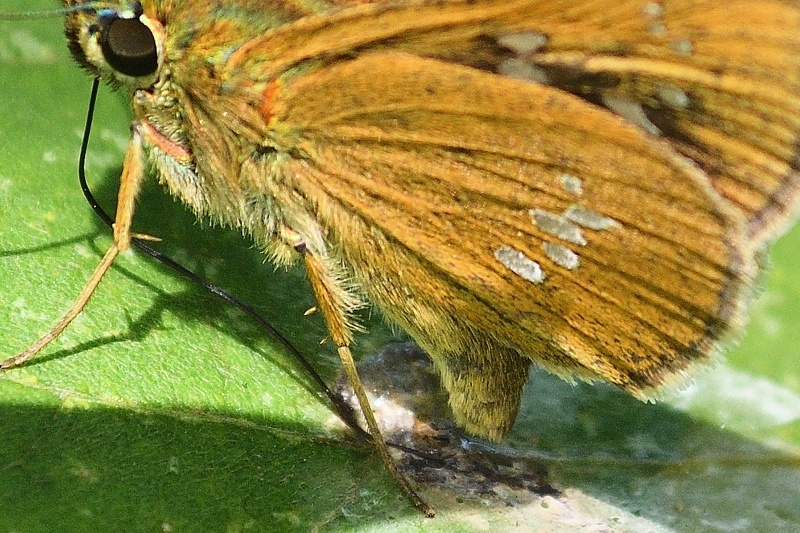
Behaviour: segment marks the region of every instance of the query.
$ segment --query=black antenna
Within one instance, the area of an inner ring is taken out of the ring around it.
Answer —
[[[253,308],[181,265],[140,239],[132,238],[132,245],[191,281],[202,286],[207,290],[240,310],[263,328],[291,354],[326,395],[342,420],[362,438],[371,439],[370,435],[358,425],[352,408],[330,389],[313,367],[293,344],[270,323],[256,312]],[[115,221],[101,208],[88,186],[85,172],[85,163],[100,80],[95,78],[92,87],[79,159],[79,177],[80,185],[86,199],[94,211],[110,229]]]

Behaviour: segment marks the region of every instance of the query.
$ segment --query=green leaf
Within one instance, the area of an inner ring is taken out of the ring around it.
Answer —
[[[454,489],[425,490],[440,516],[427,521],[408,505],[372,454],[355,445],[314,386],[282,347],[239,313],[146,258],[132,252],[120,258],[82,315],[44,353],[28,364],[0,375],[0,529],[11,531],[255,531],[320,530],[439,531],[506,530],[519,523],[540,531],[573,531],[579,527],[611,531],[786,531],[800,528],[800,467],[800,335],[800,230],[780,240],[772,255],[774,263],[739,347],[727,355],[727,362],[701,374],[689,390],[657,405],[642,404],[607,386],[570,385],[539,372],[532,378],[519,420],[507,443],[523,454],[545,454],[561,494],[510,506],[463,497]],[[68,59],[59,20],[0,22],[0,93],[7,104],[0,107],[0,338],[4,356],[14,355],[49,329],[73,301],[112,240],[86,204],[77,185],[77,157],[91,80]],[[199,223],[155,184],[149,182],[137,207],[136,230],[163,238],[159,248],[256,307],[302,350],[330,383],[339,366],[318,316],[302,316],[314,303],[302,271],[275,272],[241,235]],[[124,96],[103,90],[86,169],[98,198],[112,213],[130,118]],[[360,354],[375,353],[393,334],[375,318],[357,345]],[[13,1],[3,9],[51,7],[49,3]]]

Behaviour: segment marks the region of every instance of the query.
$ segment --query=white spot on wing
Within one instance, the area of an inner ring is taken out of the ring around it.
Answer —
[[[563,173],[560,178],[563,190],[575,196],[581,196],[583,193],[582,180],[577,177],[567,173]]]
[[[657,89],[657,93],[659,100],[668,106],[674,109],[682,109],[688,107],[689,103],[689,97],[684,91],[672,86],[662,86]]]
[[[663,20],[664,10],[663,6],[657,2],[649,2],[644,5],[643,12],[644,16],[648,19],[648,31],[655,36],[663,36],[667,31]]]
[[[663,6],[662,6],[657,2],[647,2],[643,8],[643,12],[645,16],[653,18],[657,18],[662,16],[664,12]]]
[[[565,213],[565,218],[583,227],[595,230],[605,230],[620,226],[619,222],[614,219],[576,205],[571,205]]]
[[[494,252],[495,258],[514,273],[535,284],[540,284],[544,281],[545,276],[539,264],[529,258],[521,252],[509,246],[502,246]]]
[[[681,39],[672,43],[671,48],[677,53],[682,56],[687,57],[693,55],[693,45],[691,41],[687,39]]]
[[[583,236],[580,228],[562,216],[540,210],[534,209],[529,211],[532,217],[534,222],[542,231],[558,238],[579,245],[584,246],[588,243]]]
[[[535,32],[521,32],[521,33],[502,35],[497,38],[497,42],[501,45],[509,49],[518,54],[528,54],[537,51],[546,46],[548,39],[546,35]]]
[[[542,248],[546,255],[555,263],[569,270],[574,270],[579,266],[580,262],[579,256],[572,250],[562,245],[548,242],[542,242]]]
[[[504,76],[527,81],[531,81],[542,84],[549,84],[549,79],[546,73],[540,68],[524,61],[519,59],[511,58],[501,62],[498,66],[498,73]]]
[[[630,99],[611,96],[604,96],[602,99],[604,104],[611,110],[652,135],[660,136],[661,132],[659,128],[648,119],[640,103]]]

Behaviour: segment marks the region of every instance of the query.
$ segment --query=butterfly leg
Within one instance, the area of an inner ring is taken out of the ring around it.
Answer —
[[[132,236],[131,231],[131,224],[135,200],[144,174],[144,167],[142,131],[146,132],[146,126],[136,122],[133,127],[133,133],[125,156],[118,195],[118,203],[114,229],[114,242],[103,257],[77,299],[54,327],[27,349],[13,357],[0,361],[0,369],[6,369],[20,365],[37,354],[61,334],[82,311],[118,255],[129,248]]]
[[[416,492],[407,478],[398,471],[389,453],[387,445],[382,436],[359,375],[349,346],[351,341],[351,327],[348,323],[346,306],[341,303],[341,289],[335,276],[321,258],[306,248],[301,241],[294,248],[302,254],[311,284],[321,312],[325,319],[331,338],[335,344],[345,373],[355,393],[367,424],[368,429],[382,462],[414,505],[430,518],[436,513]]]

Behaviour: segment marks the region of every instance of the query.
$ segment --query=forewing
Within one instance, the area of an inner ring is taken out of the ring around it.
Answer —
[[[798,152],[800,129],[800,4],[795,1],[765,0],[665,0],[658,2],[623,0],[612,2],[560,0],[474,1],[375,3],[324,17],[310,18],[257,39],[233,54],[231,77],[232,85],[269,80],[299,66],[328,64],[372,50],[404,51],[560,88],[622,116],[651,135],[664,139],[677,152],[693,160],[728,201],[746,215],[749,244],[756,249],[776,236],[795,215],[799,195]]]
[[[557,371],[568,367],[583,376],[600,376],[638,394],[694,361],[710,354],[716,341],[738,320],[753,261],[738,246],[744,235],[740,218],[712,189],[703,173],[661,141],[614,115],[563,91],[404,53],[378,52],[363,54],[278,83],[270,92],[269,121],[273,148],[291,156],[288,171],[299,190],[319,211],[319,216],[348,257],[359,256],[371,232],[379,232],[390,245],[385,257],[352,265],[364,279],[383,277],[375,270],[391,265],[398,280],[431,277],[430,287],[444,307],[462,311],[465,322]],[[542,345],[558,347],[551,353],[535,353]],[[456,306],[468,300],[478,307]]]

